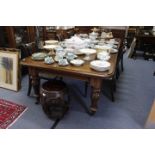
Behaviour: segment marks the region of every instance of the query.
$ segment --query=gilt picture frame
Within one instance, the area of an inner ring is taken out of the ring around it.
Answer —
[[[17,91],[19,90],[19,85],[20,87],[19,82],[20,78],[18,77],[20,77],[19,73],[20,75],[19,68],[19,52],[15,51],[9,51],[9,49],[5,50],[0,49],[0,86],[1,88],[5,88],[10,90]]]

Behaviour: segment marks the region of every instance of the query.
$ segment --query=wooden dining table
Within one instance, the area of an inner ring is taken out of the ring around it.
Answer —
[[[104,71],[100,72],[101,71],[96,71],[90,68],[90,61],[85,61],[85,63],[81,66],[74,66],[70,64],[67,66],[59,66],[57,62],[55,62],[52,64],[45,64],[44,61],[36,61],[31,58],[31,56],[29,57],[27,57],[22,60],[21,61],[21,65],[26,66],[28,67],[29,75],[32,80],[32,84],[34,91],[34,92],[38,99],[39,97],[39,90],[40,86],[39,73],[49,73],[55,75],[57,75],[63,77],[68,77],[76,79],[85,81],[89,83],[91,87],[91,91],[90,95],[91,101],[89,110],[93,115],[97,110],[98,101],[100,96],[102,84],[103,79],[107,79],[112,77],[115,73],[117,61],[118,52],[113,54],[112,53],[109,61],[111,64],[110,68],[108,71]]]

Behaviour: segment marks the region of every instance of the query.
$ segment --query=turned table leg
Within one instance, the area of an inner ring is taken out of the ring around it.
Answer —
[[[38,73],[36,69],[34,68],[29,68],[29,75],[31,79],[32,83],[31,83],[35,94],[36,98],[37,99],[36,104],[39,103],[39,93],[40,81]]]
[[[90,113],[93,114],[97,111],[97,105],[100,95],[101,90],[102,80],[100,79],[91,79],[90,83],[91,87],[91,102]]]

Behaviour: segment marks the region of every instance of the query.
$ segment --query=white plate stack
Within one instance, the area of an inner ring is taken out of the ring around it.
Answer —
[[[53,45],[58,44],[58,40],[46,40],[45,43],[45,45]]]
[[[109,62],[100,60],[95,60],[90,62],[90,67],[95,70],[98,71],[106,71],[110,69],[111,64]]]
[[[43,46],[43,48],[49,50],[55,49],[60,45],[47,45]]]

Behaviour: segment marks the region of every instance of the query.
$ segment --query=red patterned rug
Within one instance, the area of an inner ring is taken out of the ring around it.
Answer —
[[[8,101],[1,99],[0,100],[0,129],[4,129],[8,128],[14,123],[15,123],[16,120],[26,111],[27,107],[23,105],[21,105]]]

